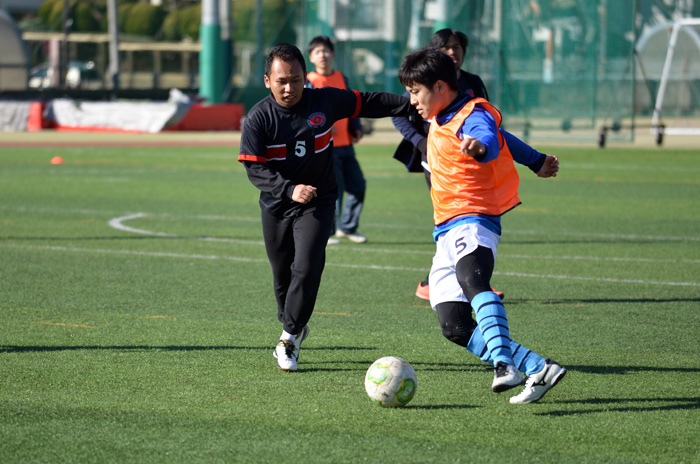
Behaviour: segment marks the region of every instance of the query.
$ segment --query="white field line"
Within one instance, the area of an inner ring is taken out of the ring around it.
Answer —
[[[109,220],[109,225],[116,229],[135,234],[172,238],[193,238],[204,241],[238,243],[264,246],[262,241],[242,240],[210,237],[190,237],[136,228],[125,225],[124,222],[145,217],[177,217],[210,220],[257,222],[260,218],[203,215],[191,216],[178,216],[167,214],[134,213]],[[45,250],[128,255],[196,259],[223,260],[241,262],[265,263],[266,260],[227,256],[134,251],[130,250],[113,250],[48,246],[30,246],[6,244],[0,244],[0,247],[6,247]],[[541,255],[501,254],[503,258],[526,259],[637,262],[649,262],[691,264],[700,264],[700,260],[690,259],[656,259],[638,258]],[[700,286],[700,284],[692,282],[678,282],[648,281],[636,279],[613,279],[601,277],[587,277],[563,275],[549,275],[520,273],[494,272],[495,275],[589,281],[676,286]],[[576,236],[654,240],[659,241],[688,240],[700,240],[700,237],[661,236],[622,234],[599,234],[567,233],[566,235]],[[393,271],[425,272],[426,268],[417,268],[390,266],[345,264],[341,263],[326,263],[332,267]],[[398,251],[393,249],[363,247],[342,247],[343,250],[392,254]],[[0,210],[7,209],[36,212],[38,211],[57,212],[53,209],[35,208],[10,208],[0,205]],[[400,249],[400,253],[409,254],[433,255],[433,250],[418,250]],[[82,210],[70,210],[72,213],[104,215],[106,211]],[[424,228],[417,226],[400,227],[402,226],[376,224],[375,227],[408,228]],[[538,231],[516,231],[515,234],[538,235]],[[329,251],[342,249],[330,246]]]
[[[164,213],[145,213],[141,212],[114,218],[109,221],[109,225],[116,229],[131,233],[168,238],[195,238],[203,241],[245,244],[264,246],[262,241],[247,240],[211,237],[198,237],[184,236],[153,231],[127,226],[124,222],[145,217],[158,217],[221,221],[260,222],[260,217],[238,216],[203,215],[186,216],[174,215]],[[502,254],[498,255],[504,258],[522,259],[557,260],[613,262],[629,262],[695,264],[700,264],[700,259],[665,259],[586,256]],[[640,239],[656,241],[700,241],[700,237],[690,236],[672,236],[621,234],[587,233],[568,232],[558,235],[563,236],[616,239]],[[11,207],[0,205],[0,210],[12,210],[20,212],[42,213],[51,213],[64,212],[74,214],[97,215],[116,214],[116,212],[82,209],[70,209]],[[330,246],[326,249],[330,252],[342,250],[357,252],[390,254],[397,253],[396,249],[377,248],[365,245],[361,246],[348,246],[338,247]],[[366,224],[371,227],[408,230],[425,229],[427,234],[429,230],[426,226],[397,225],[385,224]],[[402,248],[399,253],[405,254],[433,256],[434,250],[422,250]],[[521,235],[542,235],[542,232],[517,230],[519,231],[508,231],[508,234]]]
[[[560,237],[597,238],[628,240],[673,241],[700,241],[700,236],[647,235],[637,234],[584,233],[566,231],[556,233]],[[148,213],[141,212],[111,219],[110,221],[122,221],[142,217],[158,217],[202,220],[225,221],[260,222],[260,216],[228,216],[206,215],[176,215],[164,213]],[[24,207],[11,207],[0,204],[0,210],[11,210],[19,212],[48,213],[66,213],[105,216],[114,216],[121,213],[101,210],[71,209]],[[379,223],[362,223],[369,227],[405,230],[424,230],[428,235],[432,232],[432,228],[429,224],[423,225],[402,225]],[[542,231],[528,230],[507,230],[504,235],[526,235],[531,236],[546,235]],[[361,247],[357,250],[365,250],[367,247]]]
[[[559,233],[556,235],[563,236],[585,238],[601,238],[610,239],[633,240],[668,241],[700,241],[700,236],[676,236],[654,235],[628,234],[593,233],[566,232],[565,234]],[[543,232],[533,231],[524,231],[520,230],[510,231],[511,230],[505,232],[506,235],[541,235]]]
[[[630,165],[610,165],[606,164],[604,169],[609,170],[616,170],[628,172],[634,170],[638,171],[657,172],[697,172],[700,168],[694,167],[680,167],[665,165],[667,166],[652,166]],[[570,163],[566,162],[566,167],[572,169],[600,170],[603,166],[592,163]]]
[[[564,260],[583,261],[639,262],[658,262],[671,263],[700,264],[700,260],[680,259],[682,260],[670,259],[634,258],[614,257],[600,257],[544,255],[502,254],[499,256],[516,259]],[[138,234],[171,238],[189,238],[187,237],[135,228],[124,225],[124,222],[149,216],[147,213],[137,213],[113,219],[109,221],[109,225],[115,229]],[[374,248],[362,246],[363,247],[343,247],[344,250],[363,252],[386,253],[386,254],[397,253],[397,250],[393,249]],[[202,237],[196,237],[197,239],[206,241],[227,242],[264,245],[263,241],[257,242],[222,238]],[[434,255],[434,250],[407,250],[403,249],[398,252],[405,254],[415,254]],[[213,216],[209,216],[206,218],[215,219],[219,219],[219,217]],[[330,251],[340,249],[332,247],[327,248]]]
[[[148,216],[146,213],[136,213],[130,215],[112,219],[108,222],[109,226],[115,229],[141,235],[155,236],[167,238],[195,238],[202,241],[221,242],[248,244],[264,245],[264,242],[260,241],[253,241],[233,239],[213,237],[190,237],[181,235],[177,235],[134,228],[124,225],[123,222]]]
[[[37,251],[48,251],[82,253],[88,253],[135,256],[202,260],[218,260],[239,262],[267,264],[267,260],[251,258],[229,256],[156,252],[125,250],[95,249],[87,248],[56,246],[43,246],[0,243],[0,248],[6,248],[23,249]],[[551,279],[615,283],[651,285],[691,287],[700,287],[700,283],[692,282],[649,281],[638,279],[617,279],[601,277],[589,277],[562,275],[502,272],[494,272],[494,275],[543,279]],[[327,262],[325,266],[343,268],[369,270],[392,271],[425,272],[426,268],[418,268],[391,266],[349,264]]]

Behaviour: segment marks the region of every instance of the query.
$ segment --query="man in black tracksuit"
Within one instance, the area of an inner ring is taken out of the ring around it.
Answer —
[[[363,93],[332,88],[306,89],[306,68],[303,56],[297,48],[287,43],[274,46],[266,58],[264,81],[271,94],[253,107],[247,115],[242,132],[239,159],[244,164],[250,181],[261,191],[260,200],[264,241],[273,273],[274,291],[278,307],[278,319],[283,325],[283,332],[274,354],[281,370],[296,371],[299,347],[309,331],[307,324],[313,311],[325,262],[325,247],[331,232],[338,193],[333,162],[332,126],[339,119],[355,117],[373,118],[406,115],[411,111],[409,99],[392,94],[380,92]]]

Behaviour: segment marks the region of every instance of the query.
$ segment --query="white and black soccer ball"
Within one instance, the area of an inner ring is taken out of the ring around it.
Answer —
[[[371,400],[383,407],[389,408],[402,407],[406,405],[414,396],[417,385],[417,379],[415,371],[411,365],[403,359],[391,356],[387,356],[376,360],[369,368],[366,373],[365,380],[365,389]]]

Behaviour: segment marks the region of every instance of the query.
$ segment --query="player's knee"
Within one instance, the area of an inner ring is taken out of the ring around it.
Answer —
[[[466,347],[476,326],[476,323],[471,316],[471,307],[468,303],[462,302],[448,302],[438,304],[436,308],[443,336],[450,341],[462,347]]]
[[[480,246],[475,251],[461,259],[456,266],[456,272],[458,280],[465,294],[470,301],[478,294],[491,289],[490,280],[493,270],[493,256],[491,250]]]

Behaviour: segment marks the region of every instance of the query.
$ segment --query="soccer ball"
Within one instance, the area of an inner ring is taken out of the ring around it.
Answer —
[[[377,360],[368,368],[365,378],[365,389],[370,399],[383,407],[389,408],[402,407],[406,405],[413,397],[415,393],[417,385],[417,379],[415,371],[411,365],[403,359],[391,356],[387,356]]]

